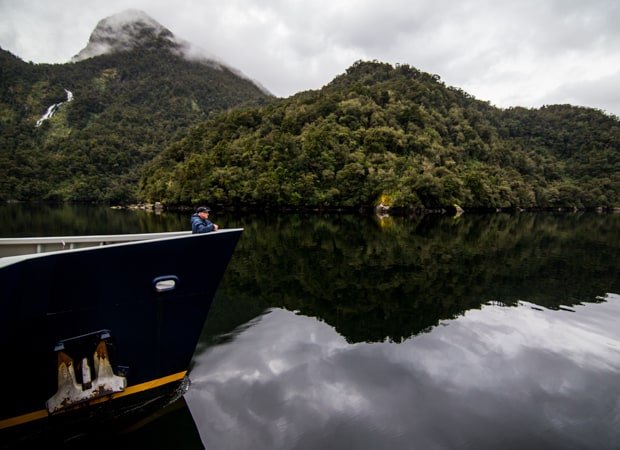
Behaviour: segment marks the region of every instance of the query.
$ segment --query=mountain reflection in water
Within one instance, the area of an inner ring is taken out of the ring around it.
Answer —
[[[222,285],[190,374],[192,385],[185,397],[206,448],[215,449],[439,449],[555,448],[618,449],[620,440],[620,288],[617,273],[620,251],[620,216],[523,214],[460,217],[388,218],[388,222],[356,217],[285,216],[253,218],[239,224],[247,229]]]
[[[616,327],[620,311],[620,296],[610,294],[604,303],[574,306],[575,312],[547,310],[522,301],[516,308],[488,305],[452,320],[442,321],[437,328],[398,344],[390,342],[350,344],[332,328],[319,320],[274,308],[241,330],[231,341],[212,347],[197,357],[192,373],[192,386],[185,397],[206,447],[216,449],[380,449],[474,448],[478,449],[569,448],[613,449],[620,443],[620,327]]]

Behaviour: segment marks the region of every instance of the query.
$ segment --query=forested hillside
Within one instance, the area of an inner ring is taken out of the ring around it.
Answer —
[[[620,206],[620,121],[595,109],[561,105],[549,106],[538,109],[511,108],[503,111],[458,89],[446,86],[438,76],[425,73],[407,65],[393,66],[384,63],[359,61],[321,90],[308,91],[262,107],[230,110],[195,127],[188,136],[170,146],[147,165],[140,182],[138,198],[147,201],[160,201],[171,206],[201,203],[248,207],[311,208],[373,207],[380,204],[394,208],[435,209],[457,204],[465,208],[603,208]]]
[[[154,36],[148,43],[127,51],[113,52],[73,63],[52,65],[25,63],[10,53],[0,49],[0,200],[127,203],[136,202],[136,190],[143,165],[172,143],[185,136],[189,127],[209,118],[211,114],[245,104],[255,105],[269,101],[274,98],[257,85],[224,66],[198,60],[189,60],[174,52],[170,42]],[[37,122],[51,105],[62,103],[54,115],[37,126]],[[72,101],[67,101],[68,91],[72,94]]]

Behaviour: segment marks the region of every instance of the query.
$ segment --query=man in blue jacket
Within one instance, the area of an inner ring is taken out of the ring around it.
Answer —
[[[192,234],[201,233],[205,233],[218,230],[218,225],[213,223],[208,220],[210,209],[207,207],[201,206],[196,209],[196,212],[191,216]]]

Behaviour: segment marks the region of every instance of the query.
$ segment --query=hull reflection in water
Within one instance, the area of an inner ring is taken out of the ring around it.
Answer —
[[[512,307],[489,303],[453,319],[442,320],[430,330],[399,342],[350,343],[325,322],[276,308],[243,326],[223,343],[211,347],[196,356],[191,374],[192,386],[185,397],[206,447],[219,449],[352,448],[356,449],[469,448],[484,449],[565,448],[613,449],[620,443],[620,329],[616,324],[620,313],[620,295],[608,294],[598,302],[551,310],[522,300]]]

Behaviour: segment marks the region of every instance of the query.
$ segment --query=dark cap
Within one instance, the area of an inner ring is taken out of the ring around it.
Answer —
[[[196,209],[196,213],[205,212],[209,212],[210,210],[210,208],[202,206],[201,206]]]

